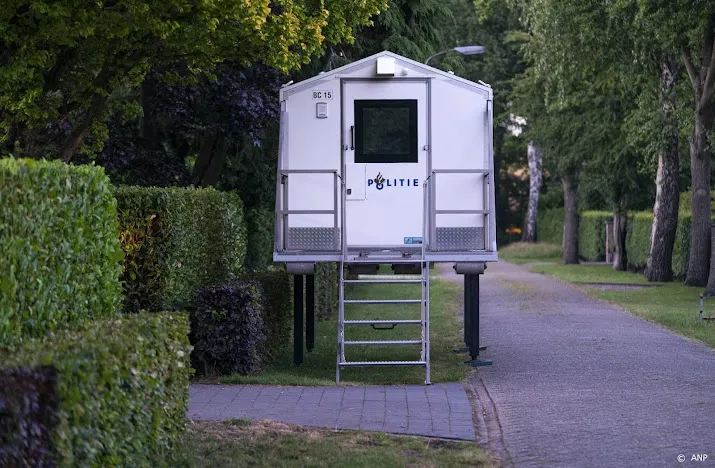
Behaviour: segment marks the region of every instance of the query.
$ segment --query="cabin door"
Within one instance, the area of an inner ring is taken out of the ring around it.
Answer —
[[[343,82],[342,103],[344,174],[346,185],[345,227],[347,247],[359,247],[393,249],[421,243],[423,234],[424,201],[424,186],[428,164],[428,120],[427,83],[423,81],[405,81],[395,78],[383,80],[347,80]]]

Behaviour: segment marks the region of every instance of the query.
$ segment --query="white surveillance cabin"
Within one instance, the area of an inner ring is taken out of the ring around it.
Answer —
[[[497,260],[494,208],[494,184],[492,142],[492,89],[482,82],[475,83],[389,52],[381,53],[281,89],[280,146],[276,200],[276,221],[274,261],[287,264],[289,271],[298,271],[316,262],[349,262],[396,263],[396,253],[403,262],[488,262]]]

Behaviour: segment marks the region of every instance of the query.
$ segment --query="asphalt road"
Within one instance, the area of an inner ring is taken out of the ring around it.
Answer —
[[[522,267],[501,262],[489,265],[480,285],[481,311],[481,342],[489,347],[484,356],[494,361],[492,366],[479,368],[468,384],[476,408],[478,439],[503,459],[504,466],[633,467],[686,466],[715,466],[715,351],[590,297],[573,287],[541,275],[531,273]],[[451,265],[440,267],[444,275],[460,282],[461,278],[451,275]],[[677,461],[680,454],[685,462]]]

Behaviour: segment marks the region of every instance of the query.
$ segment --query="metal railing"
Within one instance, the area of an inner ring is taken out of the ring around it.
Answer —
[[[428,213],[429,251],[437,251],[437,215],[444,214],[469,215],[484,215],[484,251],[491,251],[491,213],[490,185],[491,181],[490,176],[491,171],[488,169],[433,169],[426,182],[429,195],[426,210]],[[483,205],[487,209],[457,210],[436,210],[436,184],[437,174],[478,174],[484,176],[483,181]],[[428,242],[424,238],[422,242]]]
[[[304,215],[308,214],[327,215],[333,214],[334,251],[340,251],[342,242],[342,236],[337,234],[344,229],[339,229],[338,214],[339,213],[338,186],[338,179],[341,179],[341,186],[344,185],[340,176],[338,170],[324,169],[295,169],[291,170],[278,170],[278,176],[281,182],[277,184],[276,201],[275,226],[275,247],[276,251],[284,251],[289,250],[287,245],[289,224],[288,219],[289,215]],[[289,174],[333,174],[333,209],[329,210],[293,210],[289,209]]]

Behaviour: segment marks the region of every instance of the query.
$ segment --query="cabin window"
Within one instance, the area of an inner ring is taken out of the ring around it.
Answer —
[[[355,100],[354,104],[355,112],[355,163],[418,163],[417,124],[417,100]]]

